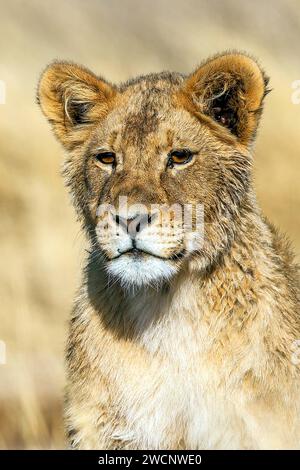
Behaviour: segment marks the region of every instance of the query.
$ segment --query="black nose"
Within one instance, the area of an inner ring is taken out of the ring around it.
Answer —
[[[155,217],[155,215],[143,214],[138,214],[138,215],[132,218],[125,218],[119,215],[114,215],[114,219],[116,223],[116,224],[121,226],[125,232],[130,234],[131,238],[135,238],[137,233],[141,232],[146,226],[151,224],[153,221]]]

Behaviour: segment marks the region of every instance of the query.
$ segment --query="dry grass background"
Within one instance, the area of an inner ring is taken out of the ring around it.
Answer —
[[[300,77],[300,15],[299,0],[251,0],[206,0],[53,0],[49,2],[38,0],[0,0],[1,33],[0,79],[5,81],[7,89],[6,105],[0,105],[0,203],[1,207],[0,338],[7,344],[7,365],[0,365],[0,448],[64,448],[64,441],[61,415],[64,377],[63,352],[67,318],[75,288],[78,282],[84,243],[59,175],[62,154],[35,102],[35,89],[40,72],[48,62],[55,58],[71,59],[84,64],[113,81],[121,81],[138,74],[167,69],[188,72],[205,57],[218,51],[233,48],[246,50],[258,57],[270,76],[273,92],[269,95],[256,149],[256,186],[260,202],[267,216],[291,236],[299,260],[300,248],[299,207],[300,197],[299,171],[300,167],[300,107],[291,103],[292,82]]]

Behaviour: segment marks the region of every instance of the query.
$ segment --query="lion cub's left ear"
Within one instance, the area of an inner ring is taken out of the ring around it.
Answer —
[[[112,85],[97,76],[87,69],[76,64],[67,62],[55,62],[48,66],[42,75],[39,84],[37,98],[43,112],[50,123],[57,137],[68,150],[72,150],[85,141],[93,125],[99,122],[108,112],[111,107],[116,91]]]
[[[267,89],[268,79],[255,61],[246,55],[239,53],[228,53],[214,57],[201,66],[185,80],[184,91],[192,102],[198,112],[207,115],[220,125],[230,130],[231,133],[235,135],[242,144],[248,145],[254,139],[260,116],[262,112],[262,106],[263,100],[268,91]]]

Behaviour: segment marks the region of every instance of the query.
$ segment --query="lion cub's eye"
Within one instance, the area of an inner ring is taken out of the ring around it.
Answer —
[[[95,155],[95,159],[99,162],[103,164],[111,165],[115,165],[116,158],[115,153],[111,152],[102,152]]]
[[[193,156],[192,152],[188,149],[184,149],[180,150],[175,150],[170,152],[168,156],[169,157],[168,162],[168,166],[173,168],[174,164],[181,165],[190,162]]]

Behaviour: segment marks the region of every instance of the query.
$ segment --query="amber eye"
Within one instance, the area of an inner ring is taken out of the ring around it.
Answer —
[[[193,156],[192,152],[188,149],[183,149],[181,150],[174,150],[169,153],[168,166],[173,167],[175,163],[176,164],[182,165],[187,163],[191,160]]]
[[[115,165],[116,156],[115,155],[113,152],[102,152],[95,155],[96,160],[101,163],[109,165]]]

